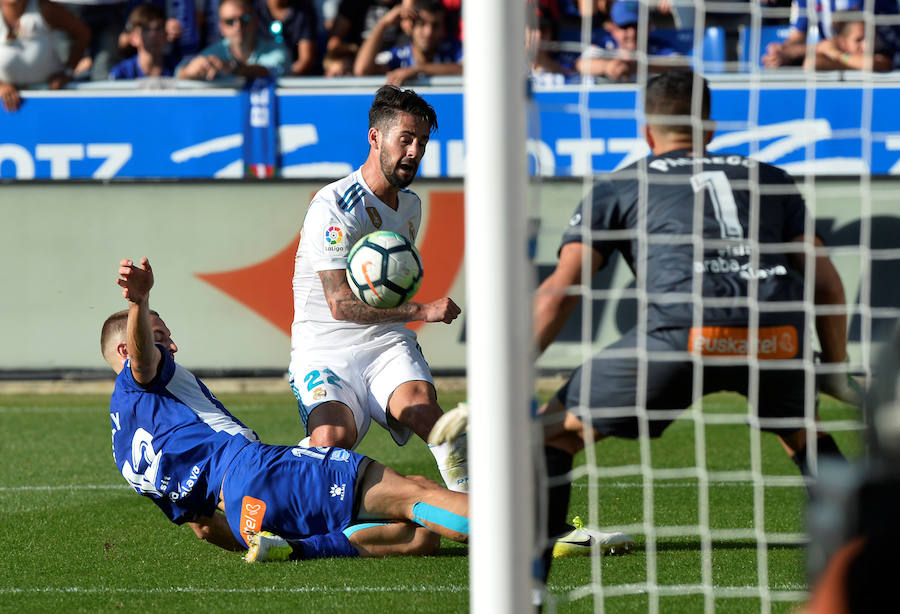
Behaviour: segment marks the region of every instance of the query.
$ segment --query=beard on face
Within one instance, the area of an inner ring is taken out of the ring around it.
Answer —
[[[401,160],[395,164],[389,159],[387,150],[382,150],[380,157],[380,164],[382,172],[388,182],[393,188],[400,189],[406,188],[412,182],[415,177],[418,166],[416,162]],[[409,173],[409,178],[405,179],[398,175],[398,171],[402,166],[406,166]]]

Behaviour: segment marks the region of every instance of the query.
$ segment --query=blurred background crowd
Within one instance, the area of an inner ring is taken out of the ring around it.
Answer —
[[[61,88],[70,82],[157,78],[212,82],[232,78],[311,76],[332,78],[383,74],[387,83],[400,84],[427,76],[462,74],[463,58],[461,0],[144,0],[0,0],[0,101],[8,112],[20,106],[19,89],[27,87]],[[897,0],[874,0],[874,12],[864,13],[864,0],[729,0],[714,3],[715,12],[692,0],[656,0],[646,4],[631,0],[528,0],[528,26],[524,39],[534,81],[544,84],[573,83],[588,79],[598,83],[632,81],[642,65],[652,72],[669,66],[689,64],[706,73],[775,70],[795,65],[810,70],[853,70],[890,71],[900,60],[900,30]]]

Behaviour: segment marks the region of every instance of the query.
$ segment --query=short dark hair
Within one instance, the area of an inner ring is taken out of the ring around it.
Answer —
[[[402,112],[407,113],[428,123],[432,132],[437,131],[437,116],[431,105],[411,89],[403,89],[390,85],[385,85],[378,89],[369,111],[369,128],[374,127],[383,130],[395,119],[398,113]]]
[[[133,9],[129,15],[127,23],[127,30],[132,31],[136,29],[145,27],[156,21],[166,22],[165,12],[159,6],[149,3],[139,5]]]
[[[446,14],[446,8],[441,0],[414,0],[413,5],[413,9],[417,11],[423,11],[435,14]]]
[[[710,116],[711,94],[706,80],[689,69],[673,69],[665,72],[649,80],[645,89],[644,111],[647,124],[659,130],[690,134],[692,130],[692,104],[694,89],[694,80],[699,78],[702,83],[701,120],[708,120]]]
[[[107,318],[102,326],[100,339],[101,351],[105,359],[109,362],[111,361],[110,355],[115,353],[115,348],[118,344],[120,339],[124,339],[126,333],[129,310],[125,309],[112,314]],[[154,310],[150,310],[150,314],[159,318],[159,314]]]

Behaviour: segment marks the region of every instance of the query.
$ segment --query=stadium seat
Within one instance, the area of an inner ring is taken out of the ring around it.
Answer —
[[[774,26],[762,26],[759,30],[759,54],[756,58],[751,58],[751,45],[753,41],[752,30],[749,26],[741,26],[739,33],[739,61],[740,71],[745,72],[749,71],[753,65],[762,66],[762,57],[765,53],[767,45],[772,42],[780,42],[786,40],[790,31],[790,26],[784,25],[776,25]]]
[[[725,72],[726,52],[726,35],[724,27],[707,27],[704,34],[703,49],[704,72],[709,73],[720,73]]]
[[[723,27],[710,27],[705,29],[702,48],[703,72],[708,73],[719,73],[724,72],[726,58],[725,45],[725,33]],[[650,33],[654,37],[666,41],[680,54],[686,56],[693,56],[694,31],[690,29],[655,29]],[[691,61],[694,68],[699,68],[697,61]]]

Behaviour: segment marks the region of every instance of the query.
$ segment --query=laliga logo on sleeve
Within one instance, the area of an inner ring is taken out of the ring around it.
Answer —
[[[338,254],[345,252],[346,250],[345,244],[343,244],[343,231],[338,225],[334,224],[326,228],[324,235],[324,249],[325,253]]]
[[[325,232],[325,239],[327,244],[331,245],[335,245],[340,243],[342,239],[342,230],[337,226],[330,226]]]

